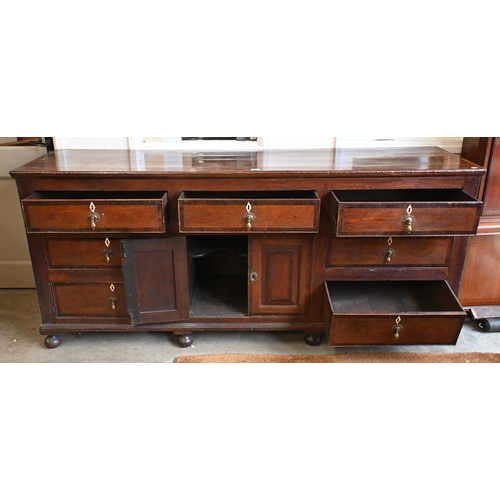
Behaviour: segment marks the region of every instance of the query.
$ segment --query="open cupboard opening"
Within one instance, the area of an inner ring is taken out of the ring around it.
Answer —
[[[189,275],[191,300],[190,317],[194,318],[233,317],[239,317],[248,315],[248,240],[246,236],[188,236],[187,240],[189,259]]]

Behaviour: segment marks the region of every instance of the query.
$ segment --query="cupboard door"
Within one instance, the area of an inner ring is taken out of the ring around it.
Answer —
[[[186,243],[185,237],[174,237],[170,238],[140,239],[121,240],[122,263],[126,294],[126,301],[131,323],[138,324],[171,322],[188,319],[189,315],[189,294]]]
[[[312,238],[302,235],[297,237],[279,236],[253,236],[249,238],[249,315],[271,314],[280,315],[305,315],[309,314],[310,292],[311,257]]]

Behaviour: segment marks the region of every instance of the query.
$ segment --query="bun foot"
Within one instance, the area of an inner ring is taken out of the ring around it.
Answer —
[[[193,336],[191,335],[182,335],[177,337],[178,346],[183,348],[191,346],[194,340]]]
[[[45,338],[44,341],[45,346],[50,349],[54,348],[60,345],[62,341],[60,336],[58,335],[50,335]]]
[[[304,339],[305,343],[311,346],[317,346],[321,344],[323,335],[321,334],[305,334]]]

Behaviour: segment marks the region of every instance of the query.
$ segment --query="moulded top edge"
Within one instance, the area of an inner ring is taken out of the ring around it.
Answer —
[[[12,177],[22,176],[87,175],[112,176],[130,175],[149,176],[188,176],[192,177],[259,176],[277,175],[284,176],[330,176],[359,175],[368,176],[381,174],[386,175],[477,175],[486,172],[477,165],[456,155],[435,147],[429,148],[392,148],[372,150],[361,149],[293,150],[246,152],[197,153],[189,152],[106,150],[59,150],[43,156],[12,171]]]

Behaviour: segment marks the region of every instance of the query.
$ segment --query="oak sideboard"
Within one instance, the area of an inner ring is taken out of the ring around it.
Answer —
[[[188,347],[201,332],[297,331],[309,345],[318,345],[324,337],[329,346],[456,344],[466,313],[457,299],[469,234],[476,234],[481,208],[477,197],[484,171],[474,163],[439,148],[398,148],[390,149],[339,149],[300,151],[224,152],[183,152],[107,150],[57,150],[10,172],[17,184],[33,266],[42,319],[40,330],[49,349],[59,345],[64,334],[91,332],[163,332],[175,335],[179,346]]]

